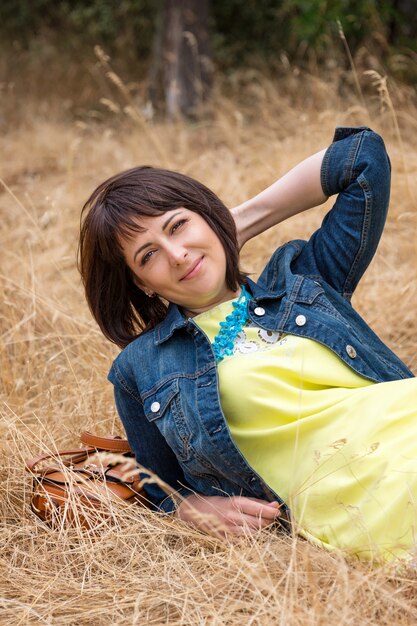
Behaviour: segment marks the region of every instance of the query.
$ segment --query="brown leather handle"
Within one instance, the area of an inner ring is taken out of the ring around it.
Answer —
[[[127,440],[117,436],[97,436],[87,431],[83,431],[80,436],[80,441],[88,447],[68,450],[58,450],[54,452],[43,453],[32,458],[26,461],[26,468],[31,472],[35,473],[38,471],[44,472],[44,468],[41,470],[35,470],[35,467],[42,461],[49,459],[59,459],[59,457],[66,456],[77,455],[67,463],[70,463],[84,460],[89,454],[93,454],[98,451],[105,451],[119,453],[123,453],[132,452]]]
[[[80,436],[80,439],[82,443],[93,447],[98,450],[123,453],[132,452],[132,451],[127,440],[117,436],[100,436],[94,435],[87,431],[83,431]]]
[[[58,450],[53,453],[45,453],[36,456],[30,459],[25,462],[26,468],[29,471],[33,473],[40,472],[44,473],[44,468],[41,470],[35,470],[36,465],[37,465],[42,461],[49,459],[54,459],[56,460],[63,456],[74,456],[74,458],[68,463],[73,462],[78,462],[85,459],[89,454],[93,454],[96,452],[96,448],[92,447],[86,448],[80,448],[72,450]]]

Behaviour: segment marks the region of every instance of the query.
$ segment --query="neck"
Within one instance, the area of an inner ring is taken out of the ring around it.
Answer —
[[[233,292],[233,291],[228,292],[227,294],[206,306],[201,307],[189,308],[182,307],[182,310],[186,317],[190,318],[194,317],[199,314],[208,311],[222,303],[239,297],[242,291],[240,285],[237,290]]]

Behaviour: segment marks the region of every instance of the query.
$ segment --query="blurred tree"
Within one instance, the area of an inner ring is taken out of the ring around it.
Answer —
[[[360,47],[371,45],[373,55],[387,55],[391,53],[417,51],[417,21],[416,0],[244,0],[223,0],[216,2],[203,0],[58,0],[0,0],[0,34],[3,46],[12,40],[21,47],[30,47],[32,43],[52,42],[57,50],[69,50],[72,55],[85,56],[85,47],[99,43],[111,54],[133,70],[136,59],[144,62],[137,63],[136,74],[143,73],[150,58],[152,67],[149,72],[150,94],[153,101],[159,97],[166,101],[169,114],[174,117],[179,110],[191,115],[202,100],[210,85],[209,38],[217,67],[222,71],[245,65],[281,66],[280,57],[301,65],[310,63],[338,62],[346,56],[335,25],[340,21],[353,56]]]
[[[407,42],[408,45],[416,45],[417,29],[417,21],[416,17],[417,9],[416,0],[394,0],[392,3],[392,9],[390,13],[389,28],[389,42],[395,45],[397,45],[399,41]]]
[[[37,39],[56,44],[60,50],[75,52],[79,49],[85,54],[85,46],[102,45],[111,52],[125,53],[127,57],[135,56],[139,58],[149,54],[153,33],[153,24],[157,11],[163,0],[100,0],[16,0],[0,0],[0,31],[3,42],[13,40],[22,47],[28,47]]]
[[[183,115],[190,117],[196,116],[201,105],[207,97],[211,84],[212,75],[209,42],[209,0],[165,0],[158,14],[153,46],[149,75],[149,95],[152,105],[155,105],[160,81],[164,95],[166,116],[171,120]]]

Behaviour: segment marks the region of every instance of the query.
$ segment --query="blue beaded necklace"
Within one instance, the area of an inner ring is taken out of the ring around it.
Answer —
[[[238,299],[233,302],[233,311],[226,317],[224,321],[220,322],[220,329],[213,341],[212,346],[217,364],[226,357],[232,354],[234,349],[234,344],[237,336],[249,319],[247,311],[247,302],[250,297],[250,295],[243,284],[241,288],[241,293]]]

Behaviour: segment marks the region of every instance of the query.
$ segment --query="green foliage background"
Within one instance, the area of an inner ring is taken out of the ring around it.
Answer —
[[[378,56],[405,49],[417,52],[417,23],[414,0],[270,0],[211,0],[211,38],[214,61],[223,69],[239,66],[255,58],[272,63],[282,52],[290,59],[302,63],[313,59],[319,63],[328,57],[329,53],[342,55],[342,47],[337,25],[339,21],[353,54],[361,45],[371,46]],[[3,0],[0,4],[0,34],[3,40],[13,40],[26,48],[40,38],[55,39],[63,49],[73,50],[83,45],[102,44],[111,52],[124,50],[126,55],[139,58],[149,56],[156,17],[163,0],[62,0]]]

